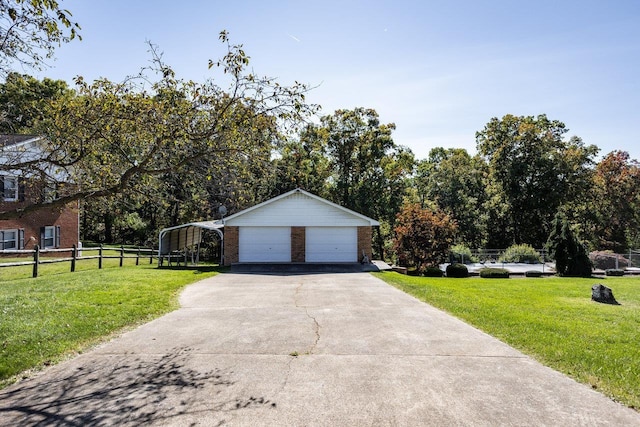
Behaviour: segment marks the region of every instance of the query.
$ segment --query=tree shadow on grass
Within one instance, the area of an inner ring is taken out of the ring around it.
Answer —
[[[185,366],[190,356],[189,349],[176,349],[172,354],[152,356],[147,361],[138,356],[133,360],[120,355],[88,365],[78,366],[70,375],[68,369],[58,374],[46,374],[8,388],[0,392],[0,419],[3,425],[54,426],[77,426],[170,424],[172,419],[178,418],[197,419],[206,416],[208,425],[221,425],[226,423],[225,417],[233,411],[259,407],[275,408],[277,404],[263,397],[232,397],[233,372],[216,368],[203,372]],[[114,363],[115,357],[121,358]]]

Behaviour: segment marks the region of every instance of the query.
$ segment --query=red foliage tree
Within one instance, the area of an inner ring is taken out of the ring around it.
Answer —
[[[430,266],[435,266],[446,261],[450,249],[457,231],[457,223],[450,217],[442,212],[422,208],[419,204],[406,204],[398,214],[396,220],[394,247],[402,263],[412,266],[416,266],[419,272]]]
[[[610,153],[599,162],[595,169],[592,204],[591,208],[594,218],[591,237],[593,246],[602,250],[610,250],[619,253],[627,250],[629,241],[633,241],[640,226],[640,216],[637,212],[640,201],[638,190],[640,186],[640,166],[637,161],[631,160],[628,153],[623,151],[615,151]]]

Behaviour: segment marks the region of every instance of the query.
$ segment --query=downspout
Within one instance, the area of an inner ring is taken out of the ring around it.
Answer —
[[[221,239],[220,264],[221,267],[224,266],[224,235],[223,231],[219,230],[216,230],[219,232]],[[224,230],[224,215],[221,220],[222,222],[223,228]]]

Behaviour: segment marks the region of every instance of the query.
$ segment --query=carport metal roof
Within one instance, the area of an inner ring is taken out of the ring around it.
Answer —
[[[159,257],[169,254],[172,250],[176,250],[200,243],[201,236],[199,232],[203,229],[215,231],[220,237],[221,243],[225,239],[221,230],[225,225],[220,221],[202,221],[183,224],[176,226],[162,229],[159,234],[159,246],[158,253]],[[176,235],[176,248],[172,247],[173,235]]]

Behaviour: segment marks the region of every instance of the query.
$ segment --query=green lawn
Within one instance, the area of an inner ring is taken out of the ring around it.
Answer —
[[[52,274],[66,273],[70,271],[71,264],[70,261],[55,263],[46,263],[47,260],[51,260],[57,258],[54,256],[42,256],[40,260],[46,262],[39,265],[39,276],[46,276]],[[9,280],[21,278],[32,278],[33,265],[26,265],[15,267],[0,267],[0,283]],[[95,270],[98,268],[98,259],[79,259],[76,263],[76,271]],[[24,256],[19,258],[14,257],[10,258],[6,257],[0,257],[0,264],[5,263],[33,261],[33,256]],[[103,268],[114,267],[119,266],[119,259],[107,258],[103,258]],[[112,249],[103,249],[103,256],[116,257],[120,254],[118,250]],[[126,258],[122,261],[124,266],[135,265],[136,260],[133,258]],[[82,252],[84,256],[94,256],[98,255],[98,251],[86,250]],[[138,260],[140,265],[149,264],[149,257],[142,257]],[[133,253],[125,253],[126,256],[133,256]],[[154,259],[154,264],[157,264],[157,259]]]
[[[640,277],[613,277],[593,279],[559,278],[520,278],[498,279],[466,278],[467,279],[414,277],[389,272],[374,274],[379,278],[416,297],[446,311],[513,346],[543,363],[576,379],[631,407],[640,408]],[[616,306],[591,302],[591,286],[596,283],[602,283],[611,288],[620,305]]]
[[[67,274],[69,263],[44,265],[38,278],[31,278],[18,271],[21,267],[0,269],[0,387],[8,384],[14,376],[26,370],[35,369],[58,361],[75,352],[79,352],[115,332],[150,320],[177,307],[177,294],[187,284],[216,274],[215,268],[187,269],[159,269],[154,265],[150,265],[147,262],[135,267],[135,260],[126,260],[124,268],[117,267],[118,260],[108,260],[102,270],[97,270],[97,260],[79,261],[79,271]]]

